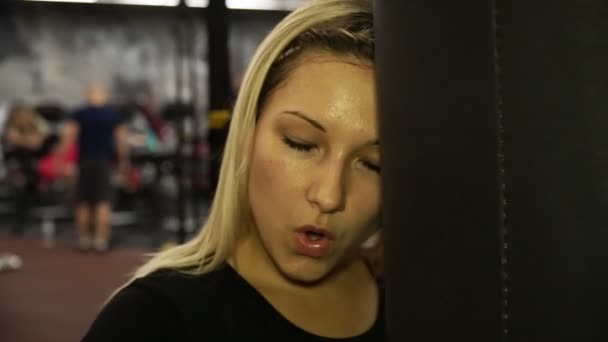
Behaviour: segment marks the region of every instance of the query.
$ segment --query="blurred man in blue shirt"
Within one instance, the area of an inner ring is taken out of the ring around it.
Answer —
[[[122,116],[116,108],[108,104],[106,91],[101,84],[91,84],[87,90],[87,103],[75,111],[67,126],[67,136],[77,140],[78,152],[78,179],[76,189],[76,211],[75,215],[78,240],[77,245],[82,250],[86,250],[92,247],[99,252],[108,250],[111,230],[110,222],[112,210],[111,196],[113,191],[112,176],[115,165],[123,175],[128,167],[128,149],[126,133]],[[89,226],[93,223],[95,227],[95,234],[92,240]]]

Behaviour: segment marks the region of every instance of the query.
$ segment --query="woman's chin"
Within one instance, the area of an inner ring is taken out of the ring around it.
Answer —
[[[305,285],[314,285],[324,280],[331,272],[331,268],[326,261],[322,261],[315,259],[308,260],[299,260],[292,262],[286,262],[279,266],[280,271],[285,278],[294,283]]]

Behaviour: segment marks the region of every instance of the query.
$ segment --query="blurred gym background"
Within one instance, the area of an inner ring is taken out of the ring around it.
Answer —
[[[108,294],[124,280],[147,252],[185,241],[200,228],[213,194],[231,107],[248,61],[267,32],[288,13],[307,0],[88,0],[38,1],[14,0],[0,3],[0,241],[0,341],[77,341]],[[48,167],[55,146],[61,142],[63,127],[74,111],[86,101],[85,92],[90,81],[106,87],[110,103],[119,109],[128,130],[130,166],[126,176],[113,181],[112,231],[109,251],[83,253],[75,248],[72,177],[59,177]],[[26,154],[7,137],[10,126],[18,115],[31,130],[39,129],[44,142]]]

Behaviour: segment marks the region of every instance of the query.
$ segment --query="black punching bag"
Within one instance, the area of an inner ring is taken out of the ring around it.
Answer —
[[[452,1],[409,0],[405,1],[375,1],[377,39],[376,54],[377,59],[383,175],[383,221],[385,237],[386,279],[388,330],[391,341],[500,341],[503,336],[502,239],[501,162],[495,79],[494,22],[492,0]]]
[[[608,341],[605,309],[608,304],[608,213],[608,66],[608,3],[601,1],[457,1],[377,1],[377,57],[383,152],[384,216],[386,239],[388,331],[392,341],[464,340],[469,341]]]
[[[497,2],[499,38],[501,92],[504,103],[506,185],[508,190],[507,225],[509,230],[508,271],[509,302],[508,311],[509,341],[578,341],[593,342],[608,341],[608,266],[608,204],[601,199],[608,197],[608,2],[602,0],[564,1],[536,0],[503,0]]]

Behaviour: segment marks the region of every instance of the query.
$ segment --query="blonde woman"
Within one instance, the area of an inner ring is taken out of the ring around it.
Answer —
[[[382,291],[375,273],[377,263],[366,260],[363,249],[378,231],[380,214],[380,157],[373,62],[374,41],[371,5],[364,0],[326,0],[314,2],[288,15],[261,44],[246,74],[233,114],[216,196],[206,223],[197,236],[188,242],[157,254],[137,271],[133,279],[115,293],[103,309],[85,336],[84,341],[145,340],[198,341],[267,340],[294,341],[385,341]]]
[[[51,149],[53,142],[50,125],[40,114],[29,106],[21,105],[15,105],[12,109],[6,125],[6,130],[3,138],[5,144],[4,149],[11,159],[17,162],[20,171],[17,178],[12,183],[17,185],[13,194],[14,214],[14,222],[12,222],[12,233],[16,235],[23,234],[27,225],[32,206],[40,185],[40,178],[36,166],[39,159]]]

